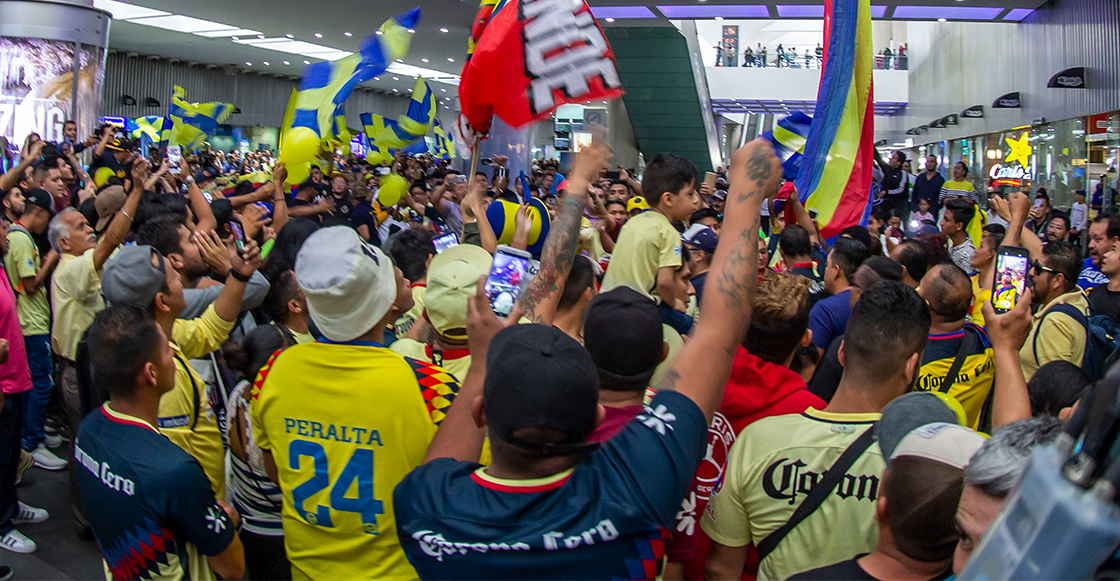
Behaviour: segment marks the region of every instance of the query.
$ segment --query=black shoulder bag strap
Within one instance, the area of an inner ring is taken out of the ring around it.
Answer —
[[[178,353],[173,353],[174,357],[179,364],[183,366],[191,381],[193,396],[193,409],[192,420],[190,425],[190,429],[193,433],[199,419],[201,400],[199,387],[192,374],[188,362],[183,359]]]
[[[794,528],[818,509],[838,485],[847,471],[854,463],[873,443],[875,424],[872,424],[865,432],[849,445],[836,461],[822,476],[785,524],[762,540],[757,546],[757,550],[760,562],[766,558]]]
[[[976,338],[975,334],[965,327],[964,332],[964,337],[953,362],[938,391],[947,394],[953,386],[968,355],[975,346]]]

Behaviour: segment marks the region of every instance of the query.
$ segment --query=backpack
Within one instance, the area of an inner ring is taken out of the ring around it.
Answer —
[[[1041,330],[1041,326],[1047,316],[1054,312],[1061,312],[1072,318],[1086,329],[1086,342],[1083,358],[1080,363],[1083,370],[1095,380],[1101,379],[1120,357],[1120,327],[1105,315],[1094,315],[1092,306],[1088,317],[1072,304],[1060,304],[1046,312],[1038,322],[1038,329]],[[1032,351],[1037,363],[1037,332],[1032,341]]]

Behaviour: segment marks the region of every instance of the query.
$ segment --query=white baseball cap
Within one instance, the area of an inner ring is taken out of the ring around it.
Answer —
[[[898,444],[891,455],[891,460],[909,456],[923,458],[946,464],[962,471],[967,466],[972,456],[984,441],[984,437],[969,428],[949,423],[931,423],[917,428],[908,433]]]
[[[346,226],[336,226],[320,229],[307,238],[297,256],[294,272],[297,283],[306,297],[311,318],[325,337],[333,341],[349,341],[366,334],[388,313],[396,298],[397,290],[394,267],[390,259],[378,248],[363,241],[354,229]]]

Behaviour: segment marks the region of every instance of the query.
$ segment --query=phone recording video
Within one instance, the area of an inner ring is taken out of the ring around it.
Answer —
[[[521,287],[526,278],[531,256],[526,252],[502,245],[497,248],[489,275],[484,288],[489,302],[495,313],[500,317],[508,317],[514,306],[520,293]]]
[[[998,313],[1004,313],[1013,309],[1023,295],[1026,289],[1026,277],[1030,263],[1029,252],[1024,248],[1008,246],[1001,246],[998,250],[995,268],[995,278],[992,294],[992,303],[994,310]]]
[[[432,239],[438,255],[449,248],[459,245],[459,240],[457,234],[453,232],[450,232]]]
[[[235,244],[238,251],[240,252],[244,251],[246,244],[246,239],[242,225],[239,219],[234,218],[229,221],[230,228],[234,235]]]

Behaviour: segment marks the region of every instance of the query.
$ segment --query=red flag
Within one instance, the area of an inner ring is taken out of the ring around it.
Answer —
[[[612,50],[585,1],[559,0],[510,0],[509,4],[491,17],[463,74],[459,89],[462,114],[475,131],[487,133],[494,114],[514,128],[545,118],[561,104],[618,98],[623,92]]]

